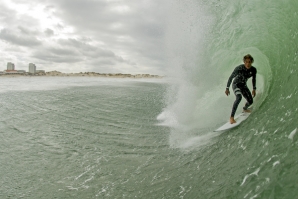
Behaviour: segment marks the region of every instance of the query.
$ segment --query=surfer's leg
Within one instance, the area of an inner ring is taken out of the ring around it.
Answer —
[[[236,85],[233,85],[234,95],[235,93],[236,99],[234,102],[231,114],[231,117],[234,117],[235,114],[239,104],[242,98],[242,94],[240,88],[236,87]]]
[[[243,96],[247,101],[244,107],[243,108],[245,112],[247,110],[249,106],[253,104],[253,98],[250,91],[247,87],[245,87],[241,89],[241,90]]]
[[[239,104],[242,98],[242,95],[241,94],[237,94],[236,96],[236,100],[234,102],[232,110],[231,117],[234,117],[235,114]]]
[[[237,94],[236,96],[236,100],[234,102],[230,118],[230,122],[231,124],[236,123],[235,118],[234,120],[234,116],[236,112],[238,106],[242,98],[242,95],[241,94]]]

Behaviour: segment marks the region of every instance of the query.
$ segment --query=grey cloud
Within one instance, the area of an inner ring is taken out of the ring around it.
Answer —
[[[6,7],[5,8],[5,4],[3,5],[2,3],[0,11],[0,20],[2,23],[3,24],[7,23],[8,24],[13,24],[13,23],[15,20],[16,11],[10,9]]]
[[[20,53],[25,53],[28,51],[23,49],[25,48],[20,48],[19,46],[11,45],[8,47],[4,48],[5,53],[6,52],[15,53],[13,54]]]
[[[46,12],[51,10],[56,8],[54,7],[56,6],[51,5],[47,5],[46,7],[45,5],[44,11],[46,11]]]
[[[164,17],[159,8],[159,2],[155,1],[149,5],[137,6],[143,2],[138,1],[127,1],[123,2],[131,7],[131,11],[124,14],[110,11],[111,7],[120,4],[118,3],[113,3],[105,1],[82,1],[60,0],[55,3],[61,8],[57,15],[65,19],[69,23],[77,27],[81,30],[90,31],[100,36],[103,36],[107,34],[112,35],[130,35],[138,39],[143,39],[154,38],[163,36]],[[114,24],[121,24],[121,27],[114,29],[110,27]]]
[[[36,35],[39,35],[38,31],[36,31],[34,27],[38,26],[38,21],[35,19],[25,14],[20,14],[2,4],[1,6],[0,13],[0,24],[1,24],[3,28],[0,32],[0,39],[15,45],[34,47],[37,46],[41,45],[41,41],[37,39]],[[29,27],[31,28],[26,28]]]
[[[95,66],[102,66],[100,67],[105,66],[111,66],[116,64],[114,61],[105,59],[97,59],[99,60],[95,60],[91,61],[91,64]]]
[[[76,50],[64,48],[48,48],[47,51],[48,53],[57,55],[62,56],[66,56],[64,55],[71,56],[78,56],[79,54]]]
[[[51,29],[48,28],[44,31],[47,36],[53,36],[54,35],[54,31]]]
[[[64,45],[78,48],[91,49],[89,50],[93,50],[97,49],[95,47],[90,45],[83,41],[77,40],[79,39],[75,39],[69,38],[71,39],[59,39],[57,42],[61,45],[66,46]]]
[[[57,23],[55,27],[60,30],[63,30],[64,28],[64,26],[62,24],[58,23],[58,25]]]
[[[90,61],[97,64],[107,64],[114,65],[117,63],[125,63],[131,65],[136,65],[135,63],[128,60],[123,59],[122,57],[117,55],[113,52],[109,50],[94,46],[84,42],[85,38],[81,40],[73,39],[59,39],[55,45],[55,47],[49,47],[42,50],[38,50],[33,53],[33,56],[38,59],[48,61],[61,63],[62,62],[66,62],[68,61],[72,63],[79,62],[86,60]]]
[[[2,29],[0,33],[0,39],[1,39],[10,43],[23,46],[36,46],[41,45],[41,41],[38,40],[35,36],[29,35],[16,34],[15,31],[6,29]]]
[[[0,39],[16,45],[29,46],[34,46],[34,51],[28,50],[34,58],[49,63],[73,63],[79,63],[77,64],[86,63],[93,64],[97,69],[101,67],[117,71],[117,67],[126,66],[126,71],[130,68],[134,70],[146,70],[149,68],[162,68],[164,61],[164,35],[165,25],[163,8],[160,1],[119,0],[117,1],[93,0],[45,0],[41,2],[37,0],[33,0],[29,2],[24,0],[11,0],[15,2],[20,2],[28,4],[44,4],[43,11],[47,13],[50,17],[57,18],[61,20],[55,27],[50,27],[45,30],[38,30],[41,32],[33,32],[40,27],[39,21],[23,14],[18,14],[14,11],[9,9],[0,9],[1,16],[0,20],[5,28],[0,32]],[[128,5],[131,9],[127,12],[116,12],[111,9],[120,5]],[[62,36],[68,36],[73,39],[56,39]],[[64,33],[70,26],[73,32],[64,34]],[[10,30],[18,30],[11,34]],[[125,57],[120,56],[120,53],[125,55]],[[7,22],[2,18],[6,17]]]
[[[68,62],[73,63],[82,61],[84,59],[79,52],[75,49],[69,48],[70,47],[55,46],[57,47],[52,47],[44,48],[40,50],[35,50],[33,53],[33,57],[37,58],[38,59],[48,61],[61,63],[62,62]]]
[[[20,29],[21,34],[24,34],[29,35],[30,33],[31,32],[27,29],[21,26],[18,26],[19,31]]]
[[[35,30],[31,30],[28,28],[24,27],[20,25],[17,27],[18,32],[19,30],[20,35],[21,35],[36,36],[40,34],[41,33]]]
[[[125,63],[132,66],[136,66],[137,64],[134,62],[127,60],[126,60],[119,56],[116,56],[115,60],[116,60],[121,63]]]
[[[33,57],[44,61],[49,61],[53,63],[74,63],[82,61],[82,58],[78,56],[73,56],[65,54],[63,55],[59,55],[46,50],[42,51],[38,51],[34,52]]]
[[[94,58],[101,57],[105,57],[112,58],[116,57],[114,53],[113,52],[101,49],[97,49],[94,51],[82,51],[82,54],[88,57]]]
[[[109,57],[111,58],[116,57],[115,53],[110,50],[105,49],[94,46],[84,42],[85,41],[81,41],[74,39],[70,39],[64,40],[66,39],[61,39],[57,42],[64,46],[73,47],[81,51],[82,54],[88,57],[94,58],[99,57]]]
[[[116,57],[115,59],[102,58],[98,58],[91,60],[88,61],[88,62],[92,67],[93,65],[93,70],[97,71],[100,70],[100,72],[117,72],[121,71],[121,70],[117,64],[120,63],[123,65],[124,64],[125,64],[129,65],[133,67],[137,65],[136,64],[124,59],[120,57]]]
[[[20,30],[18,27],[20,26],[24,26],[32,28],[33,27],[35,27],[39,25],[39,21],[35,18],[28,15],[26,14],[28,13],[19,13],[15,10],[9,8],[2,4],[1,3],[0,16],[0,22],[3,27],[9,27],[9,29],[13,29],[16,28]]]
[[[84,42],[91,42],[93,40],[89,37],[83,37],[85,36],[81,37],[81,41]]]

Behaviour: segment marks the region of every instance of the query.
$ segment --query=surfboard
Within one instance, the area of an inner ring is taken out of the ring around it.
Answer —
[[[235,116],[234,120],[235,118],[236,123],[232,124],[229,123],[231,122],[228,122],[223,125],[214,131],[215,132],[224,131],[235,127],[239,125],[245,120],[248,118],[251,113],[244,112],[240,114],[236,116]]]

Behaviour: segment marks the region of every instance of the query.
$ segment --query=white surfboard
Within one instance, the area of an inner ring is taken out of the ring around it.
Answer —
[[[215,130],[215,132],[227,130],[235,127],[239,125],[240,125],[240,123],[247,119],[251,113],[244,112],[240,114],[236,116],[235,116],[234,120],[235,118],[236,123],[232,124],[230,124],[230,122],[225,123],[224,125]]]

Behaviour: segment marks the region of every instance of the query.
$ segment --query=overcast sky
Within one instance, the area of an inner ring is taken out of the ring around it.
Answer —
[[[164,74],[165,62],[164,48],[165,50],[164,36],[166,27],[164,7],[160,0],[29,0],[0,0],[0,56],[1,62],[0,71],[5,70],[7,62],[11,62],[15,63],[16,69],[28,71],[28,64],[31,62],[36,64],[37,69],[46,71],[57,70],[63,72],[87,72],[85,71],[120,73],[139,73]]]

